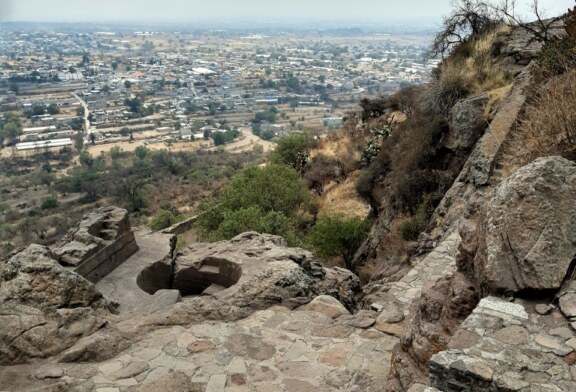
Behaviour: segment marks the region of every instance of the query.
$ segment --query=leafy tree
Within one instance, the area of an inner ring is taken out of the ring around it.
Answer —
[[[68,121],[69,126],[74,130],[79,131],[85,130],[84,129],[84,121],[83,119],[79,117],[76,117]]]
[[[288,165],[297,170],[301,170],[306,164],[308,160],[307,150],[311,147],[312,139],[308,133],[292,133],[279,140],[276,149],[270,154],[270,161],[277,164],[283,164]]]
[[[0,215],[4,215],[6,211],[7,211],[11,208],[10,207],[7,203],[0,203]]]
[[[132,86],[132,82],[128,80],[125,80],[124,85],[126,89],[130,89]]]
[[[268,230],[272,227],[270,221],[273,216],[277,218],[281,216],[289,220],[293,226],[300,212],[310,209],[310,194],[305,184],[296,171],[287,166],[271,164],[265,167],[250,167],[233,177],[230,183],[224,188],[219,196],[212,203],[205,205],[197,223],[200,228],[203,237],[207,239],[222,239],[225,234],[227,238],[240,227],[246,230]],[[233,219],[241,219],[239,223],[234,225]],[[245,212],[240,214],[241,209]],[[282,227],[287,228],[283,223]],[[255,213],[254,209],[260,213]]]
[[[88,167],[92,167],[94,163],[94,160],[91,155],[88,151],[83,151],[80,153],[79,160],[82,166]]]
[[[10,121],[5,124],[2,128],[1,133],[0,131],[2,140],[6,140],[10,143],[13,143],[17,141],[18,136],[22,134],[22,127],[16,122]]]
[[[128,209],[132,212],[139,211],[146,206],[145,189],[151,180],[151,169],[146,161],[136,160],[132,167],[123,167],[117,166],[110,174],[111,178],[115,179],[114,187],[118,197],[127,204]]]
[[[56,115],[60,113],[60,109],[59,106],[53,103],[49,105],[46,110],[51,115]]]
[[[33,106],[32,111],[32,115],[38,116],[39,115],[44,115],[46,112],[46,106],[42,104],[37,104]]]
[[[309,241],[312,247],[320,257],[342,257],[347,268],[353,270],[352,262],[356,252],[366,237],[369,231],[371,226],[370,222],[357,217],[349,218],[340,214],[322,216],[316,223],[309,237]]]
[[[93,144],[95,144],[96,136],[94,133],[91,133],[90,132],[89,137],[91,144],[95,145]]]
[[[84,117],[85,113],[85,109],[84,106],[80,106],[76,108],[76,115],[79,117]]]
[[[142,159],[146,158],[149,152],[149,148],[148,150],[145,146],[137,146],[135,150],[135,154],[137,158]]]
[[[216,146],[223,145],[225,144],[224,132],[214,132],[212,135],[212,137]]]
[[[84,136],[82,132],[76,132],[72,138],[74,143],[74,146],[78,153],[80,153],[84,148]]]
[[[41,167],[41,171],[45,172],[46,173],[51,173],[52,171],[52,167],[48,161],[46,162],[44,162]]]
[[[267,130],[263,132],[261,132],[260,137],[264,140],[268,141],[273,139],[275,137],[275,133],[271,130]]]
[[[286,81],[285,83],[287,90],[294,93],[299,94],[303,92],[303,89],[300,82],[297,78],[292,75],[290,75]]]

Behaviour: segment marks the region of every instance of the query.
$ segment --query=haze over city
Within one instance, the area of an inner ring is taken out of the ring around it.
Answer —
[[[52,1],[30,0],[0,0],[0,21],[63,22],[88,21],[174,21],[179,22],[189,20],[245,20],[266,19],[270,21],[311,20],[405,20],[423,19],[438,20],[449,6],[450,0],[414,0],[406,2],[399,2],[391,0],[359,0],[351,2],[346,0],[323,1],[295,0],[281,3],[262,0],[253,0],[239,1],[233,0],[193,1],[165,0],[161,2],[153,0],[101,0],[96,3],[88,0],[58,0]],[[574,3],[570,0],[541,0],[540,3],[550,16],[564,11]]]

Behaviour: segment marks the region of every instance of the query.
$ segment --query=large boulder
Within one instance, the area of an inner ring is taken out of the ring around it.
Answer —
[[[452,109],[449,124],[449,131],[443,144],[451,150],[460,151],[468,151],[473,148],[482,134],[486,127],[486,121],[484,111],[489,99],[488,94],[484,93],[459,101]]]
[[[37,245],[31,245],[22,251],[12,255],[6,262],[0,264],[0,341],[0,365],[8,365],[24,362],[32,358],[52,356],[70,347],[78,340],[93,333],[105,323],[103,317],[107,314],[106,304],[101,294],[96,290],[95,286],[77,274],[60,266],[55,257],[47,248]]]
[[[485,294],[489,293],[510,294],[526,290],[548,290],[559,289],[566,276],[573,258],[576,253],[576,208],[574,204],[574,196],[576,192],[576,164],[560,157],[548,157],[539,159],[520,169],[496,188],[483,210],[479,232],[478,250],[474,259],[474,277]]]

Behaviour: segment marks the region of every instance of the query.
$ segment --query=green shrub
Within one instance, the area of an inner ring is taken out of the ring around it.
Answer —
[[[255,206],[246,208],[242,208],[236,211],[232,211],[226,214],[223,220],[215,231],[211,233],[210,239],[214,241],[229,239],[234,237],[244,232],[253,231],[281,236],[285,238],[290,246],[294,246],[298,244],[297,237],[293,229],[290,219],[280,212],[272,211],[264,213]]]
[[[265,167],[250,167],[235,175],[214,201],[203,206],[202,211],[196,224],[200,230],[200,236],[204,239],[213,241],[232,238],[245,231],[257,231],[266,233],[292,236],[292,229],[300,213],[309,209],[311,204],[309,192],[306,185],[295,170],[287,166],[271,164]]]
[[[157,231],[165,229],[175,224],[184,220],[184,216],[170,209],[160,209],[154,218],[152,218],[148,225],[151,230]]]
[[[45,198],[44,198],[41,204],[41,209],[45,210],[48,209],[53,209],[57,208],[59,204],[57,198],[54,196],[49,196]]]
[[[297,170],[301,170],[306,164],[308,160],[307,150],[311,147],[312,139],[308,133],[293,133],[280,139],[276,148],[270,155],[270,163],[287,165]]]
[[[320,217],[312,230],[309,237],[309,242],[311,246],[319,256],[324,258],[337,256],[342,257],[347,268],[351,270],[353,269],[352,261],[356,252],[366,237],[371,227],[371,222],[357,217],[350,218],[340,214],[335,214]]]

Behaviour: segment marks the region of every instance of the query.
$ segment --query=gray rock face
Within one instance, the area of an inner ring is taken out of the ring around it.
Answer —
[[[288,248],[281,237],[255,233],[244,233],[229,241],[207,244],[194,244],[176,257],[172,266],[173,279],[169,279],[156,275],[163,283],[173,280],[173,287],[154,286],[154,289],[169,288],[178,289],[184,296],[191,293],[202,296],[189,299],[173,307],[170,318],[177,324],[187,321],[208,319],[235,320],[245,317],[257,310],[265,309],[271,306],[281,304],[292,309],[308,303],[314,298],[320,295],[332,296],[349,310],[354,309],[362,289],[359,279],[350,271],[339,268],[323,268],[309,251],[298,248]],[[163,260],[161,269],[154,265],[150,270],[169,273],[170,267]],[[147,279],[148,287],[152,287],[152,282]],[[149,273],[145,270],[141,275]],[[342,308],[341,312],[348,312]]]
[[[505,180],[496,188],[484,209],[478,251],[474,260],[474,272],[476,280],[486,293],[514,293],[528,289],[559,289],[565,277],[576,250],[576,208],[574,208],[573,198],[576,191],[576,164],[559,157],[549,157],[539,159],[517,171],[513,176]]]
[[[532,60],[536,58],[542,49],[543,43],[535,39],[532,33],[520,27],[516,27],[507,32],[500,33],[495,42],[493,48],[494,54],[504,58],[511,64],[528,65]],[[563,21],[559,21],[551,27],[549,32],[550,36],[559,36],[564,34]],[[536,22],[530,24],[532,28],[538,29],[540,28]]]
[[[62,354],[60,361],[64,363],[83,362],[98,362],[106,360],[113,357],[130,346],[130,342],[126,339],[122,337],[115,331],[107,330],[109,331],[100,331],[90,336],[87,336],[78,341],[77,343]]]
[[[451,112],[450,124],[450,129],[444,145],[451,150],[470,150],[477,142],[486,126],[484,115],[484,108],[489,99],[488,94],[484,93],[458,102],[453,108]]]
[[[77,340],[94,332],[104,324],[103,316],[107,313],[105,301],[92,284],[77,274],[62,267],[47,248],[37,245],[31,245],[22,251],[13,255],[7,262],[0,264],[0,339],[0,364],[4,365],[21,363],[33,358],[54,355],[73,345]]]

